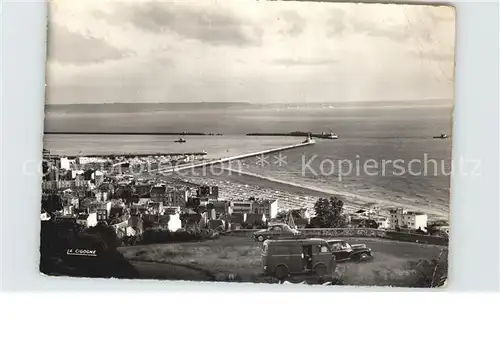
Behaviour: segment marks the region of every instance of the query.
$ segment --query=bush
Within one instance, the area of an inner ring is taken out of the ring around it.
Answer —
[[[142,242],[146,244],[159,243],[175,243],[182,242],[199,241],[218,238],[220,234],[216,231],[211,229],[193,230],[180,230],[173,232],[156,228],[155,229],[151,229],[144,232]]]
[[[419,288],[432,288],[439,287],[444,285],[447,279],[448,267],[448,260],[446,254],[444,258],[442,254],[441,256],[436,259],[419,261],[415,268],[414,273],[410,277],[409,286]]]

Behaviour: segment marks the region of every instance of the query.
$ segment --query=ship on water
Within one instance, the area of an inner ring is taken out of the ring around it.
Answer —
[[[320,138],[331,139],[338,139],[338,135],[337,135],[332,132],[327,133],[323,132],[322,131]]]
[[[174,142],[179,143],[184,143],[187,141],[181,137],[179,139],[174,141]]]
[[[447,139],[450,137],[446,134],[442,133],[441,134],[440,136],[435,136],[432,138],[437,139]]]

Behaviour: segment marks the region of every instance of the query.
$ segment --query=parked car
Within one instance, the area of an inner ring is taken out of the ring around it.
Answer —
[[[270,225],[267,229],[263,229],[256,231],[253,235],[254,240],[261,242],[267,239],[275,239],[287,237],[291,237],[296,236],[300,234],[298,230],[292,228],[288,225],[283,223],[274,224]]]
[[[374,257],[371,249],[364,244],[350,244],[343,240],[336,239],[328,240],[327,241],[337,262],[350,260],[359,261],[366,260]]]
[[[319,278],[326,278],[332,276],[336,266],[336,262],[333,256],[329,244],[323,239],[287,239],[283,240],[265,240],[262,246],[262,258],[263,270],[269,275],[282,279],[286,278],[291,275],[303,275],[301,274],[313,275]]]

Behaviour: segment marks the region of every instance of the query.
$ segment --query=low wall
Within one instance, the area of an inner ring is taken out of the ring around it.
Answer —
[[[448,238],[435,236],[410,234],[402,232],[393,232],[380,229],[366,228],[309,228],[300,230],[301,236],[306,237],[351,237],[374,238],[380,238],[389,240],[402,241],[437,245],[444,246],[448,246]],[[242,237],[251,237],[256,230],[251,228],[250,230],[240,230],[228,232],[223,235]]]

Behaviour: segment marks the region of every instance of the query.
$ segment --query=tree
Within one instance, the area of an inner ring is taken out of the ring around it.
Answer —
[[[278,221],[283,221],[283,223],[286,219],[288,215],[288,212],[286,211],[281,211],[277,214],[276,219]]]
[[[364,227],[368,228],[377,229],[379,228],[379,224],[374,220],[372,219],[368,219],[364,221]]]
[[[51,213],[62,210],[63,207],[61,197],[57,194],[47,194],[49,195],[43,197],[42,200],[41,205],[42,203],[42,208],[49,213]]]
[[[343,213],[343,201],[335,197],[330,197],[329,199],[321,198],[315,203],[314,208],[316,213],[316,217],[314,222],[321,227],[328,228],[335,228],[344,227],[346,224],[346,219]]]

